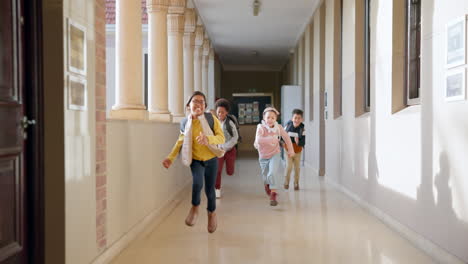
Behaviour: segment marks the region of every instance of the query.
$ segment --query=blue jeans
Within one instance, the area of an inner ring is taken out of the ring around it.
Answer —
[[[210,212],[215,212],[216,208],[215,183],[218,164],[218,160],[215,156],[215,158],[205,161],[193,160],[190,166],[193,178],[192,193],[192,205],[196,206],[200,205],[200,199],[201,191],[203,187],[203,178],[205,181],[205,193],[208,201],[208,205],[207,210]]]
[[[281,179],[284,173],[281,158],[281,153],[279,153],[268,159],[259,159],[259,164],[260,162],[262,181],[263,179],[264,184],[268,184],[270,185],[270,189],[280,189]]]

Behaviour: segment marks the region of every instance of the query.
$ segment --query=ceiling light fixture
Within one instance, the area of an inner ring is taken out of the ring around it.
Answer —
[[[258,16],[260,6],[260,2],[258,0],[254,0],[253,5],[253,14],[254,16]]]

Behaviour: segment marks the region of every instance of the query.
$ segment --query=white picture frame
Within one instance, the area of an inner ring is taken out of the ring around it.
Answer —
[[[85,78],[81,76],[72,75],[68,75],[68,80],[67,84],[68,90],[68,109],[73,110],[78,110],[85,111],[87,108],[87,82]]]
[[[466,35],[466,24],[467,16],[463,16],[453,20],[446,24],[446,36],[445,40],[446,46],[446,67],[451,68],[466,64],[466,42],[467,44]]]
[[[466,68],[461,68],[459,69],[455,69],[451,71],[447,72],[445,80],[445,92],[444,90],[445,97],[445,101],[449,102],[456,101],[466,100]]]
[[[85,76],[87,68],[87,56],[86,33],[86,28],[70,19],[68,19],[67,33],[67,42],[68,64],[68,71],[73,73],[78,74]]]

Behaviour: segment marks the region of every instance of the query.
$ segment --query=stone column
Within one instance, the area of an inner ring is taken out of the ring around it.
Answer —
[[[214,108],[215,98],[215,54],[214,50],[211,46],[210,49],[208,59],[208,107],[212,109]]]
[[[186,9],[185,14],[185,27],[183,43],[184,49],[183,53],[184,63],[184,98],[183,102],[187,102],[188,98],[193,94],[194,88],[194,54],[195,34],[196,20],[195,13],[194,9]]]
[[[202,91],[202,57],[203,51],[204,31],[203,26],[197,26],[196,28],[195,37],[194,58],[194,90],[197,91]]]
[[[149,119],[154,120],[169,122],[171,121],[171,116],[168,109],[168,68],[167,64],[168,60],[167,33],[167,15],[169,4],[169,0],[147,0],[148,22],[149,31],[148,46],[148,63],[149,67],[148,72],[148,85],[149,89],[148,94],[148,101]]]
[[[143,104],[142,67],[142,34],[141,11],[141,3],[137,1],[116,0],[116,98],[115,103],[110,113],[110,118],[117,119],[145,119],[147,113]]]
[[[180,122],[185,115],[183,97],[184,86],[183,79],[183,45],[184,21],[185,0],[171,0],[171,4],[169,8],[169,13],[167,17],[168,23],[168,67],[169,105],[169,109],[172,115],[173,122]]]
[[[207,39],[205,39],[203,45],[202,67],[202,91],[207,97],[208,95],[208,67],[209,57],[210,45],[210,41]]]

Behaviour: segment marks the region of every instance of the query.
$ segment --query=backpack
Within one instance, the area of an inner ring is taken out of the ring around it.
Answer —
[[[182,157],[182,161],[185,166],[190,166],[192,162],[192,140],[188,137],[184,137],[184,141],[182,144],[180,149]],[[219,158],[224,157],[225,151],[217,146],[208,144],[207,146],[209,150]],[[214,127],[214,123],[215,121],[213,115],[210,113],[204,112],[204,116],[213,134],[215,134]],[[180,126],[180,132],[185,134],[185,128],[189,117],[186,117],[181,121]],[[206,132],[206,128],[202,121],[202,130]],[[189,131],[192,132],[194,131]]]
[[[204,114],[207,121],[210,127],[213,132],[213,134],[215,134],[214,129],[214,118],[212,114],[207,112],[204,113]],[[180,131],[183,133],[185,129],[186,124],[188,120],[188,118],[186,117],[181,121],[180,126]]]
[[[240,131],[239,124],[236,117],[234,115],[228,114],[227,117],[228,121],[232,121],[234,124],[238,134],[238,139],[237,143],[240,143],[241,141]],[[227,124],[226,128],[231,137],[233,136],[233,129],[230,124],[230,122],[228,122],[228,126]]]
[[[288,132],[291,127],[293,127],[293,123],[290,119],[286,125],[285,131]],[[299,131],[298,135],[299,133],[299,138],[301,138],[303,133],[304,129],[302,125],[300,125]],[[305,146],[300,146],[303,147]]]

